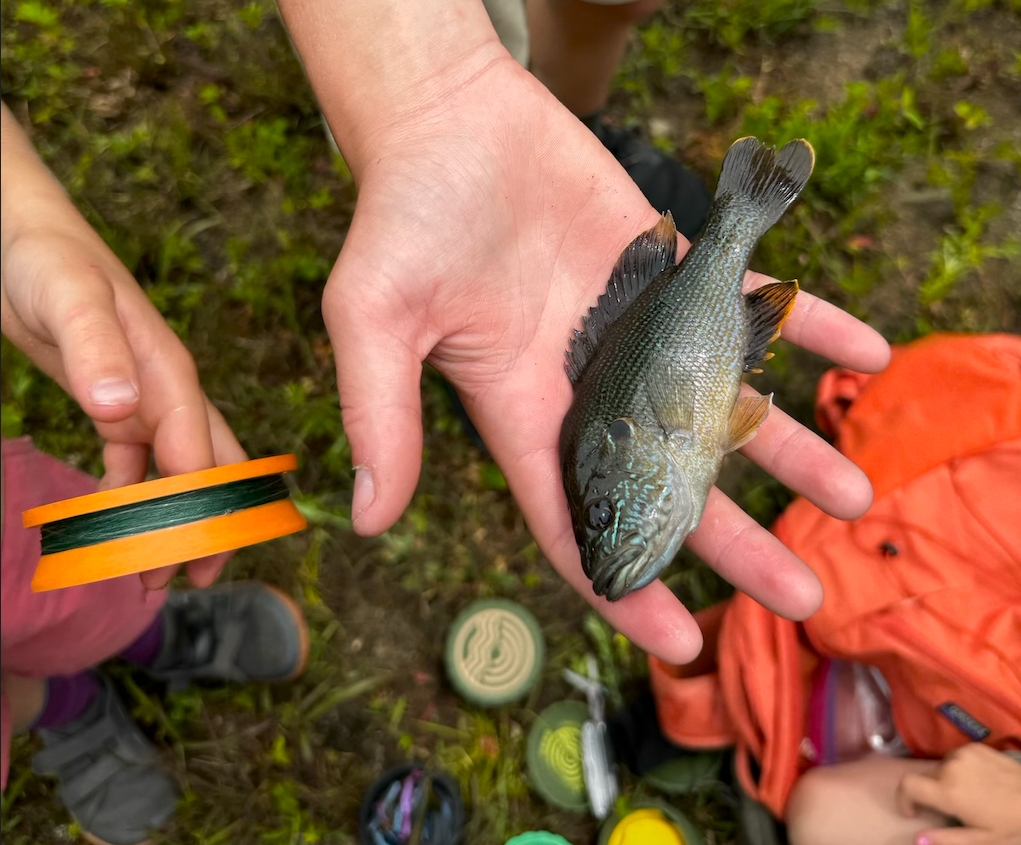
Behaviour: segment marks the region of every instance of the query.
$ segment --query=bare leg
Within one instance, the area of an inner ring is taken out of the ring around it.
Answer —
[[[5,673],[0,678],[3,694],[9,701],[12,732],[19,732],[27,729],[41,712],[45,703],[46,693],[46,683],[44,679],[24,677]]]
[[[672,212],[678,231],[690,240],[697,234],[706,219],[711,198],[701,180],[680,162],[651,145],[626,128],[614,126],[602,117],[616,71],[623,57],[634,26],[659,8],[663,0],[638,0],[600,3],[595,0],[527,0],[527,14],[531,40],[532,72],[563,104],[584,122],[625,169],[657,211]]]
[[[946,817],[922,810],[912,819],[899,814],[895,801],[896,790],[903,776],[909,773],[925,773],[933,770],[939,762],[873,755],[857,761],[812,769],[798,781],[787,806],[786,819],[788,837],[791,845],[855,845],[866,842],[872,845],[912,845],[915,836],[925,830],[946,825]]]
[[[531,46],[532,72],[565,106],[578,116],[587,116],[603,108],[609,96],[612,80],[626,49],[633,25],[657,11],[663,0],[638,0],[610,5],[602,5],[581,0],[526,0]]]

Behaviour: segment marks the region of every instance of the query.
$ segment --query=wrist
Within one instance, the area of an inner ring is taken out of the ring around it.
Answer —
[[[279,0],[280,10],[330,128],[357,180],[372,156],[404,132],[404,127],[428,120],[428,114],[497,61],[512,59],[500,43],[480,0],[346,0],[343,4],[321,0]]]

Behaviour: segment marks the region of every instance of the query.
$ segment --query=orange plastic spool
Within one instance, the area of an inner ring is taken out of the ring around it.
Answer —
[[[304,529],[308,524],[285,491],[275,500],[237,510],[225,505],[220,513],[180,524],[160,525],[159,510],[150,510],[147,518],[125,535],[77,546],[47,553],[46,533],[76,524],[63,521],[93,514],[88,523],[102,525],[101,514],[113,518],[127,506],[165,502],[188,503],[185,494],[197,491],[208,500],[214,495],[207,488],[237,489],[236,483],[272,477],[294,470],[297,466],[296,455],[282,455],[173,476],[61,501],[23,512],[24,527],[42,526],[43,552],[32,582],[33,591],[44,591],[89,583],[181,563],[277,538]]]

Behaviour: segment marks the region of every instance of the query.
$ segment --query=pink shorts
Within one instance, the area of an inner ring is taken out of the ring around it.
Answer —
[[[94,666],[122,651],[144,632],[157,615],[165,599],[167,591],[151,592],[144,590],[137,574],[57,591],[33,593],[30,585],[40,554],[40,528],[24,529],[20,515],[26,509],[96,491],[96,480],[35,449],[28,437],[2,441],[3,525],[0,576],[0,668],[4,674],[38,677],[73,674]],[[2,696],[2,787],[7,785],[11,732],[9,701]]]

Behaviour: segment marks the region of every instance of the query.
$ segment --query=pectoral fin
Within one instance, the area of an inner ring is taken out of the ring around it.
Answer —
[[[679,448],[690,442],[693,436],[695,399],[691,391],[692,378],[690,371],[683,367],[675,358],[661,358],[650,365],[649,376],[645,382],[646,395],[658,422],[667,438]]]
[[[747,294],[745,300],[749,316],[749,335],[745,353],[744,368],[745,372],[759,372],[758,365],[772,356],[766,349],[779,335],[782,325],[791,312],[799,288],[797,280],[790,281],[767,284]]]
[[[724,455],[734,451],[749,442],[755,435],[759,427],[767,417],[772,402],[772,394],[764,396],[745,397],[738,400],[730,418],[727,434],[723,444]]]

